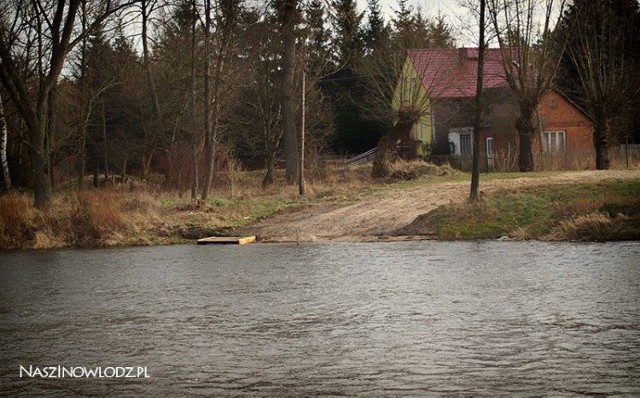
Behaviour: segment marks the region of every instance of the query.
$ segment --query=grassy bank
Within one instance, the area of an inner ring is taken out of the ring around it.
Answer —
[[[143,189],[142,190],[113,189],[94,189],[81,192],[68,192],[56,194],[50,209],[40,210],[33,207],[31,196],[26,194],[11,194],[0,197],[0,249],[34,249],[69,247],[99,247],[183,243],[193,239],[224,233],[228,229],[244,225],[286,209],[303,206],[304,202],[286,193],[236,197],[216,196],[204,203],[195,204],[187,197],[168,192]]]
[[[417,235],[433,235],[440,239],[450,240],[461,239],[492,239],[505,236],[515,239],[572,240],[598,241],[640,239],[640,180],[626,180],[597,183],[581,184],[552,185],[497,192],[485,195],[476,203],[448,204],[421,216],[409,226],[397,232],[400,234]]]
[[[278,176],[279,183],[267,189],[261,189],[262,172],[239,172],[229,179],[220,178],[211,198],[205,203],[192,202],[188,194],[164,190],[152,183],[137,181],[129,184],[81,191],[67,190],[55,194],[51,207],[45,210],[35,209],[31,195],[27,193],[0,194],[0,250],[15,249],[39,249],[69,247],[101,247],[185,243],[201,237],[231,233],[234,228],[252,224],[265,217],[307,207],[320,209],[357,203],[375,198],[402,198],[402,190],[411,195],[421,195],[418,190],[439,196],[439,184],[447,182],[466,192],[469,176],[446,167],[439,167],[422,163],[398,163],[393,178],[373,181],[370,177],[370,166],[349,167],[336,165],[309,179],[306,197],[298,196],[297,187],[284,184],[282,175]],[[483,183],[498,179],[504,183],[513,181],[514,190],[485,195],[478,204],[448,204],[420,217],[412,224],[397,233],[405,235],[434,235],[442,239],[477,239],[507,236],[518,239],[601,240],[640,239],[640,179],[611,180],[601,183],[572,184],[562,173],[526,173],[527,180],[541,181],[533,187],[522,188],[518,179],[525,175],[517,173],[483,175]],[[557,185],[545,186],[547,178],[554,178]],[[400,204],[397,211],[404,212]],[[557,177],[564,178],[559,184]]]
[[[203,237],[227,233],[234,228],[250,224],[276,213],[321,204],[337,202],[351,202],[391,185],[397,180],[373,181],[370,177],[370,167],[335,165],[320,175],[309,175],[306,197],[299,197],[297,186],[283,184],[284,176],[279,174],[277,179],[278,183],[266,189],[261,188],[262,172],[237,172],[232,176],[224,175],[219,177],[211,198],[205,203],[192,202],[187,191],[182,196],[173,191],[166,191],[148,182],[137,181],[131,184],[82,191],[68,190],[56,193],[48,210],[35,209],[31,193],[13,193],[0,196],[0,250],[21,249],[39,249],[69,247],[100,247],[184,243]],[[446,178],[450,173],[430,166],[434,178]]]

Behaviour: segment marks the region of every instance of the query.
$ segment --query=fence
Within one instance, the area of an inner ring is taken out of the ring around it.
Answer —
[[[592,149],[584,151],[573,151],[561,153],[534,153],[534,160],[535,170],[542,171],[571,170],[584,170],[595,169],[595,153]],[[609,155],[610,167],[617,169],[635,169],[640,168],[640,145],[622,145],[610,148]],[[481,155],[480,166],[481,172],[518,172],[518,151],[505,151],[497,152],[489,159]],[[462,156],[432,156],[427,160],[439,164],[448,163],[453,167],[467,172],[471,170],[472,155],[464,155]]]

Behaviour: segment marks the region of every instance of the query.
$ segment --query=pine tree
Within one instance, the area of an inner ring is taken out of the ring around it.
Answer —
[[[372,52],[378,47],[385,44],[386,40],[388,40],[388,28],[386,25],[380,9],[379,0],[368,0],[368,15],[367,24],[364,30],[363,36],[364,38],[364,44],[368,53]]]
[[[321,0],[312,0],[308,5],[305,12],[306,32],[307,41],[305,53],[307,54],[307,66],[312,75],[320,76],[324,74],[327,70],[331,69],[330,58],[330,51],[329,47],[331,40],[331,35],[329,31],[325,26],[325,11]]]
[[[456,43],[451,26],[447,23],[444,16],[440,13],[429,23],[429,27],[430,45],[434,48],[456,48]]]
[[[363,18],[363,13],[357,11],[355,0],[332,0],[334,24],[336,31],[334,39],[334,46],[336,53],[337,62],[342,68],[353,69],[355,64],[362,54],[363,49],[361,23]]]

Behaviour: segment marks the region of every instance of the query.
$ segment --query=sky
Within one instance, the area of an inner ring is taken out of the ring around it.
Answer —
[[[460,8],[457,0],[409,0],[409,4],[415,8],[419,6],[430,13],[437,13],[440,9],[443,14],[451,14],[457,12]],[[379,2],[383,11],[386,15],[391,15],[397,7],[397,0],[379,0]],[[359,8],[364,10],[367,6],[367,0],[357,0]]]
[[[468,46],[473,45],[473,38],[469,37],[469,33],[461,26],[465,24],[460,21],[468,19],[468,11],[459,5],[459,0],[409,0],[409,3],[414,9],[419,7],[424,11],[427,16],[435,16],[440,12],[455,30],[455,34],[458,46]],[[398,7],[397,0],[378,0],[383,12],[389,20]],[[366,10],[367,6],[367,0],[357,0],[358,6],[360,10]]]

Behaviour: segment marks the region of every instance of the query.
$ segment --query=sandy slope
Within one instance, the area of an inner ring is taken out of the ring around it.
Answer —
[[[347,241],[356,241],[378,240],[381,236],[408,225],[418,216],[428,212],[443,204],[464,201],[468,196],[469,182],[447,182],[426,185],[422,187],[385,190],[354,203],[343,205],[321,205],[304,209],[293,213],[279,214],[242,229],[240,233],[257,235],[263,241],[281,242],[294,241],[324,241],[328,240]],[[481,182],[480,191],[486,193],[498,190],[532,186],[603,181],[607,180],[640,178],[640,170],[610,170],[606,171],[588,171],[572,172],[550,177],[525,177]],[[406,236],[393,239],[407,239]]]

